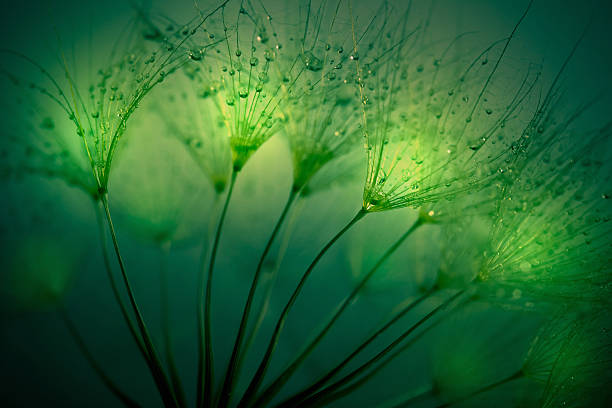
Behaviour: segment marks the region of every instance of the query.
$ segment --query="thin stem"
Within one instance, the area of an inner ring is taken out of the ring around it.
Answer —
[[[212,392],[214,379],[213,366],[213,357],[211,327],[211,308],[212,284],[213,274],[217,251],[226,214],[233,191],[238,173],[235,169],[231,176],[228,191],[218,223],[211,252],[206,280],[206,287],[204,297],[200,296],[199,299],[200,305],[199,309],[203,315],[203,324],[200,325],[200,337],[204,337],[204,346],[200,345],[200,354],[198,372],[198,407],[211,407],[213,400]]]
[[[168,285],[168,261],[171,244],[168,240],[160,245],[161,258],[160,263],[160,303],[161,325],[164,342],[165,356],[175,395],[180,407],[187,407],[187,403],[186,398],[174,357],[170,318],[170,307]]]
[[[156,351],[145,323],[134,296],[120,251],[108,203],[108,197],[106,193],[101,198],[110,232],[114,248],[130,303],[134,313],[138,327],[148,354],[150,358],[148,362],[152,374],[165,406],[174,408],[178,406],[173,394],[172,389],[166,377]]]
[[[453,313],[455,313],[462,307],[469,303],[474,298],[468,298],[455,307],[451,311],[428,326],[410,339],[401,347],[392,354],[387,356],[385,360],[380,363],[368,373],[358,380],[334,394],[333,398],[334,400],[350,393],[354,391],[370,380],[372,378],[399,355],[407,350],[431,330],[442,322]],[[406,401],[402,402],[407,405]]]
[[[303,351],[279,376],[273,383],[266,388],[256,400],[255,405],[267,404],[281,389],[305,360],[309,356],[324,337],[331,329],[335,323],[363,289],[376,272],[387,260],[404,242],[407,238],[425,222],[424,217],[419,217],[404,234],[389,247],[376,263],[365,275],[352,291],[338,306],[329,321],[319,333],[306,347]]]
[[[216,192],[214,198],[213,207],[210,213],[206,240],[203,244],[203,248],[201,252],[198,270],[202,272],[198,274],[197,292],[196,294],[197,304],[196,308],[198,341],[197,340],[198,354],[198,362],[196,386],[196,407],[199,408],[203,406],[203,387],[204,383],[203,379],[204,357],[204,304],[205,288],[204,284],[206,276],[205,271],[210,254],[211,244],[213,240],[216,228],[216,220],[220,217],[216,216],[219,211],[221,200],[221,192]]]
[[[150,358],[148,353],[144,346],[142,341],[138,334],[124,302],[120,295],[116,281],[113,275],[109,257],[103,221],[104,216],[97,200],[93,201],[99,233],[99,237],[101,245],[104,263],[107,274],[115,299],[119,306],[122,315],[127,325],[131,335],[135,342],[144,359],[148,362]]]
[[[74,341],[81,352],[87,361],[107,388],[127,407],[133,408],[140,407],[140,405],[122,391],[106,373],[99,364],[87,346],[83,338],[80,334],[75,324],[70,317],[66,308],[65,305],[60,303],[58,306],[58,312]]]
[[[410,311],[427,299],[434,293],[436,289],[432,289],[418,298],[412,301],[405,306],[398,312],[386,323],[376,331],[356,348],[352,353],[348,355],[345,359],[330,370],[317,381],[280,404],[278,406],[287,408],[295,406],[302,401],[306,399],[313,393],[320,388],[343,369],[349,363],[379,336],[387,330]]]
[[[329,400],[336,400],[355,391],[371,379],[387,365],[395,359],[400,354],[404,352],[411,347],[431,330],[444,321],[444,319],[464,306],[473,299],[469,298],[459,304],[459,306],[454,308],[448,313],[431,324],[411,338],[400,348],[392,354],[387,356],[385,360],[380,363],[359,379],[351,384],[337,391],[329,397]],[[434,395],[434,391],[431,387],[419,393],[411,392],[409,397],[405,397],[405,399],[399,403],[395,402],[392,407],[405,407],[410,406],[414,403],[421,400]]]
[[[496,382],[483,387],[468,394],[467,395],[453,401],[442,404],[437,406],[436,408],[446,408],[461,402],[465,401],[483,393],[487,392],[493,389],[520,378],[524,376],[523,372],[520,370],[513,374]]]
[[[296,201],[286,226],[283,231],[283,235],[278,253],[274,262],[274,266],[269,274],[266,290],[262,297],[261,304],[258,309],[258,313],[254,324],[249,333],[239,356],[239,361],[237,370],[240,370],[245,358],[261,327],[269,309],[271,301],[275,282],[283,259],[290,242],[291,235],[300,211],[302,201]]]
[[[277,221],[258,263],[249,291],[242,315],[238,331],[231,356],[229,362],[221,392],[218,406],[223,407],[227,406],[231,399],[234,381],[238,370],[239,355],[252,306],[254,297],[260,278],[264,263],[275,239],[282,226],[287,215],[295,199],[299,194],[299,190],[292,188],[286,203],[278,220]]]
[[[298,284],[284,308],[278,320],[271,338],[264,356],[253,378],[239,404],[240,407],[248,405],[254,397],[260,386],[263,380],[271,359],[273,353],[276,347],[283,327],[286,321],[288,314],[295,302],[307,280],[314,268],[327,251],[331,248],[338,239],[368,213],[365,209],[361,208],[357,213],[319,252],[303,274]]]
[[[399,336],[379,353],[357,368],[337,381],[303,401],[300,406],[318,406],[330,402],[335,392],[348,383],[354,378],[366,370],[394,349],[407,337],[415,330],[436,314],[454,301],[465,292],[465,288],[456,293],[419,320]]]

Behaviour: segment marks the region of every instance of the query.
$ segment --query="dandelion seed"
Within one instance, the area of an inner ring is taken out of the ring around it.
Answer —
[[[413,74],[396,69],[396,61],[404,60],[419,61],[420,55],[410,56],[409,38],[400,37],[410,29],[402,23],[388,27],[388,35],[380,48],[392,50],[382,59],[375,59],[378,74],[365,80],[371,84],[371,91],[366,94],[363,90],[359,90],[362,100],[373,100],[362,106],[362,130],[368,146],[367,155],[368,167],[363,199],[363,208],[371,212],[381,211],[409,206],[417,208],[423,205],[475,191],[488,183],[493,176],[491,170],[505,154],[505,146],[488,143],[503,119],[511,115],[526,98],[535,79],[534,75],[527,75],[522,86],[511,98],[510,104],[501,101],[507,108],[481,114],[478,121],[473,121],[479,99],[471,104],[467,95],[461,92],[464,106],[457,106],[455,94],[470,85],[484,93],[488,87],[494,86],[489,79],[495,73],[487,68],[477,68],[473,61],[465,69],[460,81],[454,72],[448,70],[452,64],[446,62],[444,48],[435,59],[437,63],[431,73],[425,71],[420,63]],[[409,106],[399,105],[397,101],[411,98],[416,102]],[[474,134],[479,135],[479,143],[471,143],[467,139]],[[366,70],[362,67],[358,67],[357,77],[364,77]],[[459,120],[457,109],[466,112],[465,120]],[[450,184],[454,188],[440,188]],[[413,160],[407,160],[408,152]],[[515,124],[520,130],[520,121]],[[451,92],[441,90],[451,88]]]
[[[564,140],[575,117],[570,114],[569,119],[549,128],[538,139],[526,138],[517,150],[519,157],[512,165],[513,172],[500,187],[501,194],[490,236],[492,245],[481,273],[482,280],[515,286],[517,290],[546,302],[588,301],[596,299],[603,300],[609,296],[606,290],[600,290],[600,284],[606,281],[609,271],[609,261],[612,254],[605,238],[612,232],[610,224],[603,220],[610,217],[610,208],[597,198],[601,187],[611,184],[607,168],[608,158],[609,131],[607,127],[583,133],[581,139],[570,147],[561,143],[551,144],[552,140]],[[597,169],[581,165],[585,161],[595,161],[602,164]],[[541,159],[548,156],[563,158],[562,163]],[[567,218],[558,216],[568,209],[571,213]]]

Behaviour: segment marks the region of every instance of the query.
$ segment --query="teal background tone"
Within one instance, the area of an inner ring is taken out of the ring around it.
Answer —
[[[93,210],[85,194],[57,180],[28,175],[0,183],[0,405],[8,407],[60,406],[65,407],[109,407],[118,404],[85,363],[52,306],[27,307],[17,301],[10,282],[23,271],[23,262],[37,262],[35,249],[22,256],[24,246],[33,241],[56,242],[74,270],[65,302],[92,350],[112,376],[146,406],[161,406],[151,379],[120,318],[104,272]],[[253,156],[238,180],[220,247],[215,279],[213,328],[217,360],[227,360],[252,271],[285,201],[291,184],[291,164],[287,143],[276,135]],[[600,95],[603,101],[585,115],[585,123],[602,123],[610,118],[612,11],[607,2],[539,0],[535,4],[520,29],[509,57],[512,64],[542,63],[544,81],[549,83],[584,28],[591,25],[568,69],[564,85],[570,98],[578,103]],[[84,72],[103,63],[116,35],[133,13],[128,1],[105,1],[36,1],[3,3],[0,9],[0,48],[19,50],[45,66],[56,67],[60,46],[69,56],[74,47],[77,64]],[[431,362],[461,342],[443,339],[475,336],[492,349],[488,370],[503,372],[518,361],[541,317],[477,305],[431,334],[355,395],[338,402],[338,406],[375,406],[380,396],[392,396],[399,389],[422,386],[435,366]],[[356,275],[368,265],[411,224],[417,214],[410,208],[371,216],[342,239],[321,262],[292,313],[271,370],[277,372],[334,305],[350,289]],[[120,191],[131,190],[129,183],[176,183],[179,177],[164,171],[164,157],[152,153],[152,177],[140,177],[131,170],[144,133],[155,132],[155,120],[138,110],[127,127],[134,136],[111,179],[110,190],[119,192],[110,202],[116,213],[119,240],[139,303],[156,341],[161,341],[159,322],[159,284],[160,250],[133,230],[124,205],[129,205],[129,197],[122,201]],[[420,261],[425,276],[438,259],[434,244],[437,230],[430,225],[417,232],[387,266],[387,278],[374,282],[370,291],[358,301],[288,386],[294,389],[325,368],[327,362],[367,333],[365,322],[377,323],[389,308],[421,282],[392,273]],[[198,217],[190,226],[189,238],[170,252],[171,278],[169,284],[177,361],[191,401],[194,395],[196,346],[195,295],[199,247],[205,241],[213,208],[212,189],[196,176],[198,169],[188,162],[184,169],[201,189],[202,204],[191,211]],[[278,313],[301,272],[321,246],[357,211],[361,203],[362,168],[357,167],[347,182],[307,198],[297,219],[275,290],[272,311]],[[433,2],[432,33],[446,39],[470,30],[483,46],[508,35],[526,5],[525,1],[441,0]],[[155,1],[150,6],[181,21],[195,15],[191,0],[171,2]],[[499,391],[494,401],[484,399],[471,402],[479,406],[513,407],[517,397],[511,385]],[[1,123],[14,111],[11,101],[15,96],[2,91]],[[0,53],[0,66],[19,70],[17,63]],[[414,12],[426,14],[430,3],[416,0]],[[498,336],[508,328],[517,338]],[[265,343],[260,338],[253,349],[260,352]],[[364,11],[372,7],[366,2],[355,2]],[[257,359],[250,359],[246,367],[252,369]],[[283,8],[283,2],[271,0],[275,7]],[[268,319],[264,328],[269,330],[274,319]]]

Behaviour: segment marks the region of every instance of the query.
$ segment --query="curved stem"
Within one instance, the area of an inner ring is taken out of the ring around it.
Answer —
[[[262,382],[277,344],[288,314],[295,302],[312,271],[326,252],[331,248],[338,239],[368,213],[365,209],[360,209],[357,213],[321,250],[316,256],[304,273],[295,289],[280,315],[264,356],[255,374],[238,406],[241,407],[248,405],[255,396]]]
[[[466,293],[464,288],[456,293],[419,320],[399,336],[380,352],[363,364],[351,372],[327,387],[301,402],[300,406],[318,406],[330,402],[335,392],[348,383],[354,378],[366,370],[394,349],[407,337],[415,330],[436,314],[454,301],[464,293]]]
[[[342,314],[357,297],[376,272],[387,260],[404,242],[407,238],[425,222],[424,218],[419,217],[405,233],[389,247],[376,263],[365,275],[354,288],[350,294],[339,304],[329,321],[313,340],[309,343],[298,357],[281,373],[277,379],[262,392],[255,402],[255,405],[260,405],[268,403],[281,389],[304,361],[314,350],[319,343],[330,330]]]
[[[203,243],[198,268],[198,274],[196,298],[197,300],[196,310],[197,322],[197,344],[198,354],[197,363],[196,396],[196,408],[203,407],[203,387],[204,383],[203,379],[204,357],[204,302],[205,288],[204,284],[206,276],[206,270],[207,262],[210,256],[210,251],[216,228],[216,224],[222,203],[220,192],[215,192],[213,205],[210,213],[207,232],[206,239]]]
[[[168,285],[168,260],[171,244],[168,240],[160,245],[161,258],[160,263],[160,309],[162,333],[164,340],[165,357],[174,391],[176,397],[180,407],[187,407],[187,403],[186,398],[174,357],[170,318],[170,307]]]
[[[390,320],[378,329],[341,362],[330,370],[318,380],[303,390],[294,395],[277,406],[287,408],[295,406],[302,401],[308,398],[313,393],[320,388],[343,369],[350,362],[379,336],[387,330],[410,311],[427,299],[435,292],[434,288],[418,298],[410,302],[398,312],[394,314]]]
[[[230,401],[238,366],[238,355],[239,355],[252,306],[255,293],[260,279],[261,273],[265,260],[280,229],[295,199],[299,195],[299,190],[292,188],[286,203],[279,218],[276,223],[258,263],[249,291],[242,315],[237,335],[229,362],[221,392],[218,407],[226,407]]]
[[[95,207],[96,219],[99,231],[99,237],[101,245],[104,264],[114,297],[119,306],[122,315],[127,325],[131,335],[135,342],[144,359],[148,362],[150,358],[148,353],[144,346],[142,341],[137,332],[133,322],[128,312],[125,304],[119,292],[117,284],[112,272],[108,251],[105,232],[104,230],[102,209],[100,207],[98,201],[94,200],[93,202]]]
[[[212,392],[213,388],[213,357],[211,327],[211,312],[212,280],[217,251],[225,218],[234,187],[238,171],[234,170],[232,173],[227,194],[217,226],[210,257],[206,279],[206,288],[203,294],[204,287],[201,288],[198,304],[199,313],[203,314],[203,318],[199,319],[199,337],[204,340],[203,344],[199,342],[198,377],[198,384],[197,407],[211,407],[213,400]]]
[[[120,251],[108,203],[108,197],[106,193],[101,198],[110,232],[114,248],[130,303],[134,313],[138,327],[144,343],[145,348],[150,358],[148,362],[152,374],[165,406],[174,408],[178,406],[173,394],[172,389],[166,377],[156,351],[152,342],[151,337],[145,323],[134,296]]]
[[[474,298],[468,298],[457,306],[453,308],[450,312],[438,319],[411,338],[401,347],[392,354],[387,356],[384,361],[380,362],[376,367],[372,369],[365,375],[356,381],[331,395],[328,400],[335,400],[340,398],[353,392],[362,386],[372,378],[399,355],[407,350],[431,330],[444,321],[446,317],[457,311],[462,307],[469,303]],[[391,405],[394,407],[407,407],[414,403],[423,399],[434,395],[433,389],[429,388],[418,394],[412,393],[401,402]]]
[[[399,355],[406,351],[415,343],[432,329],[436,327],[453,313],[455,313],[462,307],[469,303],[474,298],[468,298],[462,302],[446,314],[422,330],[408,341],[401,347],[389,356],[387,356],[385,360],[380,363],[367,374],[352,384],[337,392],[338,394],[342,393],[342,395],[338,395],[338,398],[351,392],[360,387],[372,378]]]
[[[523,377],[524,376],[523,372],[520,370],[511,375],[500,380],[496,382],[483,387],[468,394],[467,395],[453,401],[442,404],[437,406],[436,408],[446,408],[469,399],[498,387],[507,383]]]
[[[299,212],[302,206],[300,205],[301,201],[296,201],[286,226],[283,230],[282,238],[279,250],[268,278],[268,282],[266,282],[266,288],[261,301],[255,321],[244,342],[244,346],[239,354],[238,371],[240,370],[245,358],[261,327],[269,309],[271,301],[275,282],[283,259],[289,244],[290,238]]]
[[[73,338],[77,346],[87,361],[107,388],[127,407],[134,408],[141,407],[138,403],[124,393],[105,372],[93,356],[79,332],[75,324],[70,317],[64,304],[58,304],[58,310],[59,314],[68,330],[70,334]]]

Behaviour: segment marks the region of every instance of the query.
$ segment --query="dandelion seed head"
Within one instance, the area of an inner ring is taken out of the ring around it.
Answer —
[[[373,58],[368,70],[360,67],[356,75],[362,101],[366,101],[362,108],[362,119],[368,165],[364,193],[363,208],[369,211],[381,211],[409,206],[417,208],[423,205],[457,197],[481,189],[505,171],[502,158],[508,149],[508,143],[493,142],[504,122],[519,134],[524,116],[511,114],[528,101],[527,97],[537,77],[535,73],[526,73],[521,87],[508,98],[487,99],[494,88],[504,86],[503,81],[488,81],[491,72],[489,67],[474,62],[480,59],[452,60],[444,57],[453,44],[439,50],[431,48],[433,55],[413,54],[414,47],[410,47],[412,38],[404,33],[410,29],[406,22],[399,22],[388,32],[388,45],[379,40],[380,47],[392,49],[383,59]],[[415,69],[398,69],[398,61],[410,60],[416,65]],[[480,95],[475,101],[470,101],[468,93]],[[493,44],[489,52],[501,52]],[[479,104],[488,101],[485,109]],[[488,106],[500,105],[500,109]],[[504,95],[496,90],[495,95]]]
[[[58,109],[58,115],[50,119],[56,122],[62,117],[72,122],[73,130],[82,146],[80,154],[86,159],[96,183],[103,191],[107,188],[112,160],[115,152],[124,133],[129,119],[146,95],[158,84],[185,62],[185,56],[182,52],[192,31],[189,27],[182,27],[182,37],[177,31],[174,35],[164,36],[154,21],[143,12],[133,24],[131,33],[122,37],[110,56],[102,63],[95,76],[93,72],[86,76],[76,75],[76,68],[71,66],[62,52],[58,57],[60,75],[55,75],[30,57],[17,53],[10,53],[25,66],[38,69],[37,81],[31,83],[30,90],[38,92],[46,97],[49,104],[55,104]],[[203,56],[206,46],[189,50],[186,57],[197,61]],[[50,128],[51,122],[47,120],[44,124],[45,128]]]
[[[1,131],[3,135],[1,145],[4,156],[1,167],[5,177],[20,177],[26,175],[34,175],[62,180],[69,185],[76,187],[92,197],[98,195],[95,180],[88,169],[89,165],[83,156],[78,141],[74,138],[72,125],[52,103],[51,105],[44,95],[33,94],[29,96],[28,109],[24,109],[20,103],[16,105],[6,100],[1,101],[5,106],[4,111],[12,113],[7,115],[2,125]],[[22,82],[13,82],[5,83],[5,77],[1,79],[7,94],[28,95],[28,91],[21,86]]]
[[[559,121],[557,125],[551,126],[535,139],[523,140],[525,147],[516,149],[517,159],[512,163],[513,174],[499,184],[500,196],[494,216],[495,221],[491,231],[491,247],[488,251],[480,279],[516,287],[522,294],[532,296],[543,302],[591,301],[597,299],[604,301],[609,298],[609,289],[606,284],[610,271],[611,248],[607,238],[612,231],[609,221],[611,208],[600,197],[601,191],[609,188],[609,127],[605,126],[591,131],[582,131],[578,140],[568,137],[578,131],[569,127],[571,122]],[[598,167],[591,166],[591,162],[598,162]]]

